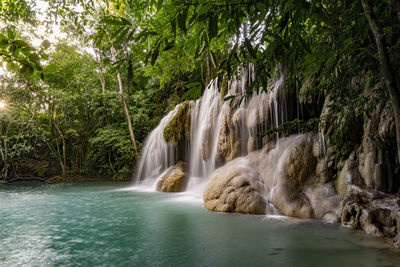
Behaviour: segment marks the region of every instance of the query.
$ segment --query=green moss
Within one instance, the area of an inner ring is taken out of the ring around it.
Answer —
[[[176,145],[179,142],[184,140],[185,138],[190,136],[190,101],[186,101],[181,104],[177,113],[167,125],[164,129],[163,134],[164,139],[167,143],[171,143]]]

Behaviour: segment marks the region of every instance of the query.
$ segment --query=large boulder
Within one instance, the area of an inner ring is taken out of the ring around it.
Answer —
[[[353,229],[362,229],[369,234],[372,234],[377,236],[394,237],[398,234],[398,224],[400,212],[400,196],[388,194],[369,188],[367,188],[351,185],[346,196],[342,201],[342,208],[341,220],[343,225],[351,227]]]
[[[271,190],[270,200],[273,205],[281,211],[284,215],[293,217],[306,218],[314,218],[313,211],[311,204],[305,194],[297,189],[291,184],[279,184]]]
[[[268,202],[264,196],[266,192],[266,188],[257,172],[249,166],[247,158],[239,158],[216,170],[206,188],[204,194],[204,207],[209,210],[223,212],[232,212],[258,214],[264,214],[268,213]]]
[[[181,191],[186,177],[184,169],[185,167],[185,163],[181,161],[175,165],[171,166],[161,177],[158,181],[156,185],[156,190],[162,192],[177,192]]]

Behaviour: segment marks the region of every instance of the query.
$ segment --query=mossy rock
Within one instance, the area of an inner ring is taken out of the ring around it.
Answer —
[[[182,141],[190,136],[191,125],[190,116],[190,101],[184,101],[180,106],[176,114],[167,125],[163,130],[163,134],[164,140],[168,143],[174,144],[175,145]]]

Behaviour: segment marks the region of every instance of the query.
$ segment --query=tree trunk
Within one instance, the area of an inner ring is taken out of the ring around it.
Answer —
[[[119,88],[119,92],[122,106],[123,106],[124,111],[126,119],[128,126],[128,128],[130,135],[131,142],[134,149],[134,152],[137,157],[139,155],[138,150],[134,133],[132,126],[131,120],[130,116],[129,111],[126,104],[123,92],[123,86],[121,77],[120,72],[117,73],[117,77]],[[113,46],[111,50],[112,54],[113,60],[115,60],[116,56],[115,50]]]
[[[66,178],[66,145],[64,136],[62,132],[58,126],[57,123],[51,113],[49,113],[49,117],[50,117],[52,123],[60,137],[62,142],[62,160],[60,157],[59,162],[62,169],[62,177],[65,178]]]
[[[374,35],[378,51],[380,64],[382,73],[383,73],[386,85],[388,87],[393,110],[395,119],[396,136],[398,157],[400,163],[400,94],[399,87],[396,81],[393,69],[391,64],[384,34],[382,29],[371,6],[369,5],[368,0],[362,0],[362,3],[365,14],[370,25],[372,31]]]
[[[127,122],[131,140],[134,150],[135,154],[138,155],[138,150],[134,134],[131,122],[130,114],[125,101],[123,93],[123,87],[120,73],[118,71],[117,76],[119,87],[119,92],[121,101],[125,114]]]

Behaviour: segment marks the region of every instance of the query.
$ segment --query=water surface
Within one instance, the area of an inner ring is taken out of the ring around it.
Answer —
[[[285,217],[274,217],[216,213],[203,209],[200,200],[194,200],[184,194],[170,194],[121,190],[129,184],[104,183],[54,184],[28,184],[0,185],[0,266],[178,266],[400,266],[400,253],[386,246],[382,241],[359,232],[350,231],[337,225],[319,221],[294,219]]]

